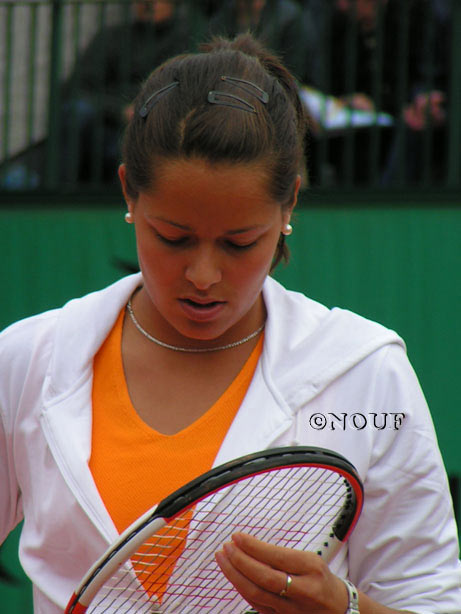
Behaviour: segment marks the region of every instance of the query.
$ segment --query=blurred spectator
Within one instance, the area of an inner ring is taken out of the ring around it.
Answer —
[[[176,0],[146,0],[132,2],[133,18],[98,32],[77,62],[74,70],[63,89],[63,110],[61,128],[63,151],[62,159],[66,165],[62,170],[62,181],[117,181],[116,170],[119,158],[119,141],[124,126],[131,113],[130,103],[142,82],[156,66],[177,53],[191,51],[203,36],[205,25],[201,12],[191,2]]]
[[[233,35],[249,29],[283,59],[302,84],[315,88],[322,95],[333,95],[340,101],[342,114],[348,117],[350,109],[387,112],[395,119],[395,127],[354,127],[343,132],[322,128],[316,132],[314,121],[308,151],[314,184],[368,183],[373,166],[383,184],[443,180],[448,151],[447,142],[446,108],[449,97],[451,0],[264,0],[133,0],[127,8],[124,23],[106,27],[96,35],[78,59],[71,75],[61,90],[62,110],[59,131],[62,150],[59,156],[59,183],[116,181],[120,136],[131,111],[130,102],[140,83],[157,65],[176,53],[191,50],[209,34]],[[41,142],[10,161],[1,174],[0,187],[11,190],[38,187],[44,174],[46,145]]]
[[[304,0],[304,9],[317,24],[317,53],[310,83],[323,92],[337,97],[349,108],[370,111],[383,111],[391,114],[399,127],[402,120],[405,133],[422,132],[430,122],[434,128],[445,122],[445,111],[447,52],[441,26],[431,0],[355,0]],[[366,181],[369,175],[369,158],[371,131],[361,128],[354,133],[355,148],[354,182]],[[395,173],[394,131],[384,129],[380,131],[378,163],[386,181],[391,182]],[[336,137],[331,143],[329,159],[338,174],[338,182],[342,181],[340,168],[344,159],[345,139]],[[440,11],[446,8],[446,2],[441,0]],[[414,141],[411,136],[406,139],[408,146]],[[399,45],[406,40],[405,49]],[[401,138],[402,128],[396,133]],[[407,154],[408,161],[414,152]],[[402,50],[407,56],[402,58]]]
[[[427,55],[432,59],[435,52],[434,79],[440,83],[446,67],[446,55],[440,35],[441,20],[437,16],[447,12],[446,0],[408,0],[404,3],[398,0],[304,0],[304,5],[311,19],[316,21],[318,55],[314,71],[311,75],[314,85],[335,96],[341,97],[351,106],[369,110],[379,105],[380,109],[398,115],[402,104],[395,92],[398,73],[402,62],[406,61],[406,73],[409,97],[413,96],[416,88],[426,87],[427,78],[426,67]],[[403,27],[408,27],[407,58],[399,56],[399,37]],[[433,31],[435,48],[424,48],[428,20],[436,20]],[[381,46],[381,68],[377,65],[380,42]],[[433,3],[438,5],[437,12]],[[348,64],[355,58],[354,64]]]
[[[311,25],[304,17],[299,3],[294,0],[224,0],[221,6],[212,17],[210,21],[210,33],[232,37],[242,32],[249,31],[263,41],[265,45],[281,57],[292,73],[301,81],[305,80],[310,71],[309,64],[311,57],[308,46],[313,37],[307,31]]]
[[[397,132],[384,177],[385,184],[392,184],[399,180],[410,184],[427,181],[436,183],[445,179],[447,164],[447,138],[448,134],[447,109],[449,95],[451,40],[451,0],[413,0],[410,10],[410,43],[416,47],[415,57],[416,71],[414,80],[409,83],[408,94],[409,101],[404,106],[400,118],[400,128]],[[405,173],[398,171],[403,166]]]

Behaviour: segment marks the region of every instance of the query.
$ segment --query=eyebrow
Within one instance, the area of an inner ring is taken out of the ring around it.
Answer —
[[[168,219],[162,216],[157,216],[152,219],[166,223],[175,227],[181,230],[189,232],[193,232],[192,228],[186,225],[181,224]],[[230,230],[225,232],[224,234],[233,235],[242,234],[253,230],[257,230],[261,229],[266,226],[262,224],[260,225],[254,225],[247,227],[235,229]]]
[[[253,230],[257,230],[261,229],[265,227],[264,225],[255,225],[247,227],[244,228],[231,230],[226,233],[227,234],[232,235],[241,234],[252,231]]]
[[[151,219],[156,220],[157,220],[168,224],[176,227],[179,229],[187,231],[192,231],[192,230],[189,226],[180,224],[176,222],[174,222],[162,216],[156,216]]]

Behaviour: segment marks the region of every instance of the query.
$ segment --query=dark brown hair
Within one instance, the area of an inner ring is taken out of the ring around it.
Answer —
[[[214,163],[224,162],[229,163],[261,162],[267,170],[270,194],[284,208],[292,203],[297,175],[302,172],[304,161],[305,116],[294,78],[278,59],[249,34],[243,34],[232,40],[216,38],[203,45],[199,53],[176,56],[157,68],[148,78],[134,102],[134,115],[126,130],[123,145],[123,161],[126,167],[126,183],[128,195],[135,200],[141,191],[153,189],[155,181],[155,166],[165,160],[198,157]],[[217,90],[236,96],[243,102],[236,102],[238,109],[222,104],[211,104],[208,99],[209,92]],[[257,87],[236,85],[231,81],[223,81],[221,76],[232,77],[250,82]],[[287,253],[282,235],[274,265]],[[259,88],[269,95],[265,103],[258,94]],[[139,112],[144,106],[147,111],[144,115]],[[256,112],[248,111],[252,106]]]

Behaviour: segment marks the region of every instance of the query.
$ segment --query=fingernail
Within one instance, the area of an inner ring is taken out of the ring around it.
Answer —
[[[231,556],[235,549],[233,544],[231,543],[225,543],[223,546],[223,550],[226,556]]]
[[[218,564],[221,564],[223,561],[225,557],[224,553],[221,551],[217,551],[215,554],[215,558]]]

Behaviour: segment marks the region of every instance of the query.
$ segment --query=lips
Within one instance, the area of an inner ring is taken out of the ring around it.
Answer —
[[[222,303],[222,301],[212,300],[202,300],[186,298],[184,299],[180,299],[187,303],[187,304],[201,308],[205,308],[213,306]]]
[[[212,320],[219,315],[222,310],[223,310],[226,303],[223,301],[208,299],[194,298],[183,298],[179,299],[179,303],[188,317],[196,321],[207,321]]]

